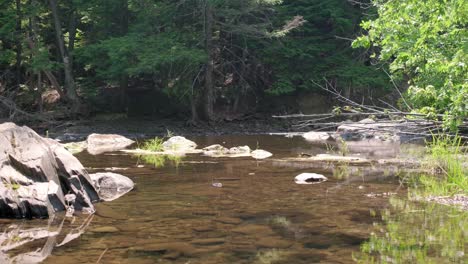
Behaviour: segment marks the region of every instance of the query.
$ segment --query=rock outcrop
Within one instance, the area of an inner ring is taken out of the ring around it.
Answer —
[[[2,123],[0,129],[0,217],[23,218],[39,218],[48,217],[59,211],[70,209],[94,213],[93,203],[101,200],[97,191],[90,177],[80,162],[59,143],[51,139],[41,137],[28,127],[20,127],[12,123]]]

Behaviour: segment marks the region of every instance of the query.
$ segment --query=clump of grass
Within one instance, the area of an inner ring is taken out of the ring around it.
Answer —
[[[269,221],[272,225],[282,227],[287,227],[291,226],[291,221],[286,218],[287,217],[279,216],[271,216],[273,217],[269,218]]]
[[[429,155],[424,165],[428,169],[434,171],[433,175],[424,175],[419,178],[419,182],[422,186],[426,194],[431,195],[443,195],[468,194],[468,169],[464,163],[467,154],[463,147],[462,142],[460,137],[442,136],[434,136],[432,142],[428,143],[427,150]]]
[[[143,149],[144,150],[159,152],[159,151],[163,151],[163,146],[164,140],[163,138],[155,137],[155,138],[145,141],[139,148]]]
[[[283,251],[276,249],[269,249],[271,250],[266,250],[257,252],[256,259],[258,260],[254,263],[265,264],[270,264],[275,263],[279,261],[283,258],[285,254]]]

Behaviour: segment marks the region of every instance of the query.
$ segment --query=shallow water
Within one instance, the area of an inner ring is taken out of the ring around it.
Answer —
[[[160,167],[148,164],[140,157],[119,153],[113,153],[95,156],[84,153],[76,155],[92,173],[111,168],[131,178],[136,184],[135,190],[114,201],[96,205],[97,213],[93,216],[79,216],[74,219],[64,219],[59,215],[55,219],[27,221],[0,220],[0,230],[7,239],[2,245],[26,242],[25,229],[37,233],[46,232],[45,238],[31,241],[13,249],[0,253],[0,263],[16,259],[17,263],[43,259],[45,263],[116,263],[354,263],[353,256],[358,259],[368,259],[370,255],[381,260],[385,252],[371,251],[367,255],[360,253],[360,245],[371,247],[370,242],[377,240],[376,225],[384,234],[388,224],[409,224],[402,221],[411,221],[411,225],[420,226],[425,221],[425,217],[414,217],[409,219],[390,217],[388,213],[397,214],[404,209],[390,203],[389,192],[393,199],[404,199],[406,192],[395,175],[402,172],[396,169],[383,170],[346,166],[317,166],[294,162],[284,162],[285,158],[295,157],[300,153],[318,154],[327,152],[327,147],[312,145],[297,137],[291,138],[280,136],[221,136],[191,138],[201,147],[213,144],[222,144],[228,147],[243,145],[248,145],[253,149],[259,147],[275,154],[272,158],[260,161],[249,158],[209,158],[199,154],[189,155],[180,160],[168,160]],[[430,253],[440,260],[464,263],[465,235],[462,231],[453,258],[444,258],[442,248],[445,242],[436,239],[424,242],[431,246]],[[330,181],[314,185],[296,185],[293,180],[296,175],[303,172],[324,173]],[[454,219],[448,216],[456,214],[449,208],[437,206],[437,210],[431,210],[432,215],[437,213],[438,224]],[[425,213],[426,205],[412,204],[412,210]],[[461,218],[462,228],[466,227],[466,218]],[[222,188],[213,187],[212,183],[222,183]]]

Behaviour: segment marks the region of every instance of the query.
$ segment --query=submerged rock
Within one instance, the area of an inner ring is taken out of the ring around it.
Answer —
[[[95,155],[101,154],[107,152],[118,151],[126,148],[136,142],[123,136],[114,134],[90,134],[87,139],[87,149],[90,154]]]
[[[94,185],[98,191],[100,197],[105,201],[111,201],[116,199],[122,196],[130,191],[134,188],[134,184],[132,180],[125,176],[118,174],[110,172],[106,172],[102,173],[97,173],[89,175],[92,180]]]
[[[170,138],[162,144],[162,149],[163,147],[164,152],[190,152],[196,149],[197,145],[196,143],[183,137],[179,136],[175,136]]]
[[[0,129],[0,217],[28,218],[39,217],[47,217],[58,211],[63,211],[66,207],[64,194],[74,194],[76,198],[71,205],[76,210],[82,210],[94,212],[93,202],[99,201],[99,196],[83,166],[75,157],[56,141],[42,137],[27,127],[20,127],[12,123],[2,123]]]
[[[251,156],[256,159],[265,159],[269,157],[273,156],[273,154],[269,152],[264,150],[258,149],[259,150],[255,150],[251,152]]]
[[[249,146],[242,146],[234,147],[229,149],[221,145],[217,144],[206,147],[204,148],[203,149],[203,154],[207,156],[214,157],[247,157],[251,156],[251,150]]]
[[[228,153],[229,149],[219,144],[214,144],[216,145],[211,145],[202,149],[203,151],[203,155],[209,156],[212,157],[219,157],[224,156]]]
[[[329,180],[324,176],[320,174],[312,173],[301,173],[295,177],[295,183],[298,184],[315,184]]]

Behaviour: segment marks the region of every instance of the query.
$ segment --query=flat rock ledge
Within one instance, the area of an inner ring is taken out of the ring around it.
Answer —
[[[57,141],[42,137],[28,127],[20,127],[12,123],[2,123],[0,127],[0,217],[7,218],[47,218],[56,212],[68,209],[90,213],[95,211],[93,203],[103,200],[85,169],[79,161]]]

